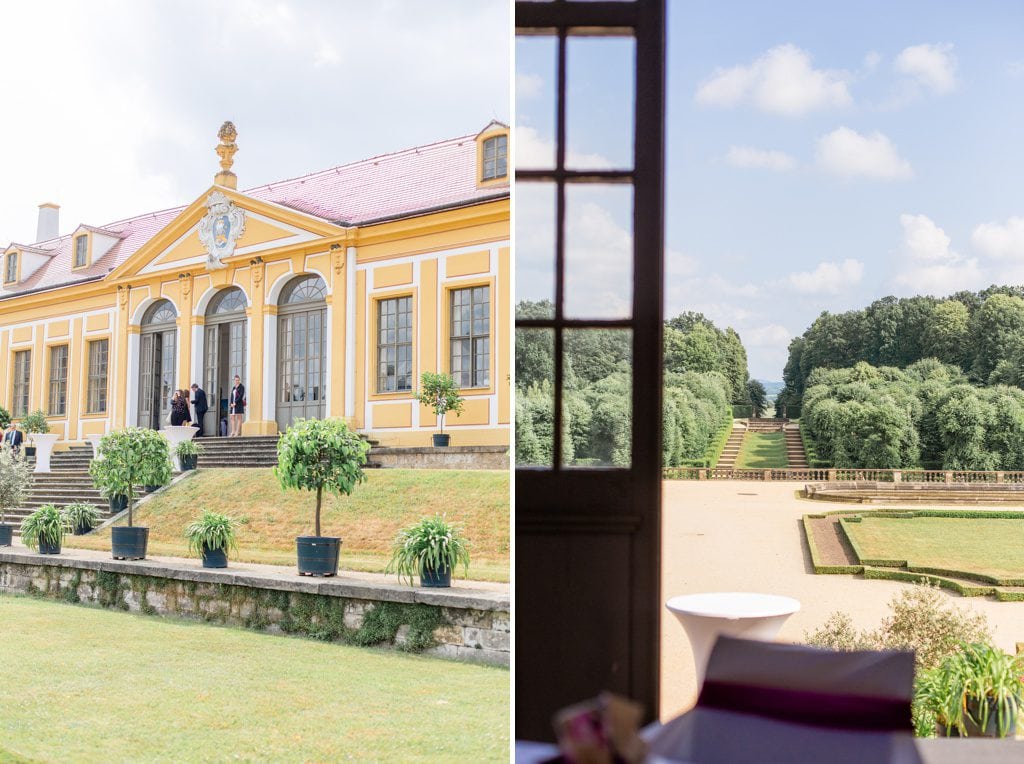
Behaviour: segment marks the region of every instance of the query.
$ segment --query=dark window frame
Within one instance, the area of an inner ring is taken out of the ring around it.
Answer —
[[[108,400],[109,370],[109,338],[100,338],[88,341],[87,356],[87,375],[86,414],[103,414],[107,412]],[[98,353],[102,346],[102,361],[94,357],[94,353]]]
[[[31,357],[33,352],[29,349],[14,351],[12,366],[12,399],[11,414],[16,417],[25,417],[28,413],[30,402],[31,380]]]
[[[508,177],[508,136],[505,132],[483,139],[481,149],[481,182],[493,181]],[[491,157],[487,156],[491,148]]]
[[[411,393],[413,389],[414,348],[414,316],[413,293],[375,298],[375,329],[377,394]],[[402,361],[401,354],[407,348],[409,370],[406,375],[399,375],[398,366]],[[393,373],[387,368],[388,364],[382,351],[394,350]],[[382,326],[386,315],[395,317],[394,327]],[[381,338],[383,333],[392,330],[396,333],[393,341]],[[408,330],[408,341],[399,341],[399,333],[403,330]],[[385,313],[385,308],[394,305],[394,312]],[[402,325],[402,316],[407,316],[407,326]],[[394,380],[394,387],[389,387],[390,380]],[[405,380],[405,387],[399,385]]]
[[[50,346],[49,361],[49,383],[48,416],[65,416],[67,412],[67,389],[69,358],[69,346],[65,344]]]
[[[88,265],[88,234],[80,234],[74,238],[74,243],[73,268],[82,268]]]
[[[15,251],[7,254],[5,263],[4,278],[4,283],[13,283],[17,281],[18,261],[18,255]]]
[[[493,342],[491,335],[491,290],[489,283],[449,289],[448,305],[449,309],[449,372],[460,389],[485,389],[491,386],[490,366],[492,357]],[[456,341],[463,342],[468,340],[470,348],[469,357],[470,370],[460,369],[456,379],[455,348]],[[456,296],[469,294],[469,309],[470,313],[468,322],[457,321],[455,313],[456,309]],[[475,332],[474,308],[481,303],[487,305],[485,313],[486,327],[482,332]],[[480,366],[477,361],[481,354],[478,350],[478,345],[486,345],[486,362]],[[456,323],[469,323],[469,333],[456,333]],[[486,290],[486,301],[475,301],[477,290]],[[482,381],[477,381],[482,373]]]

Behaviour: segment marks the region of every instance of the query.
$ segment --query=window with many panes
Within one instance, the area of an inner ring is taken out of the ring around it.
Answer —
[[[17,253],[8,253],[5,264],[4,279],[5,283],[10,283],[16,281],[17,277]]]
[[[74,268],[84,267],[87,263],[87,258],[88,236],[83,234],[75,238]]]
[[[14,353],[12,414],[16,417],[21,417],[27,415],[29,406],[31,351],[25,350]]]
[[[49,415],[60,416],[66,414],[67,398],[68,352],[68,345],[50,347],[49,384]]]
[[[105,339],[89,342],[88,360],[87,413],[105,413],[107,406],[107,389],[109,341]]]
[[[490,286],[478,286],[451,291],[450,314],[451,319],[450,334],[450,372],[457,385],[462,388],[489,387],[490,341]]]
[[[378,301],[377,327],[378,369],[378,393],[408,391],[412,389],[412,297],[406,296]]]
[[[507,176],[507,149],[508,139],[507,135],[499,135],[483,141],[483,165],[482,180],[487,181]]]

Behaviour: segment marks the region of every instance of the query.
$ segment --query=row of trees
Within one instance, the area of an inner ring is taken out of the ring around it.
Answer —
[[[1024,390],[1006,385],[975,387],[958,366],[927,358],[902,370],[892,367],[875,367],[863,361],[844,369],[817,368],[810,373],[803,399],[801,426],[812,441],[818,462],[841,468],[906,468],[917,467],[965,470],[1024,470]]]
[[[748,388],[746,354],[739,337],[732,329],[720,330],[701,314],[685,313],[665,323],[664,456],[666,467],[701,460],[718,433],[731,421],[733,403],[751,404],[751,390],[757,397],[759,382]],[[566,463],[628,465],[631,448],[631,333],[624,329],[576,329],[565,332],[562,458]],[[516,341],[516,429],[517,461],[521,464],[550,464],[553,445],[553,334],[547,329],[518,330]],[[517,304],[517,315],[524,318],[549,317],[553,311],[550,301],[524,302]],[[764,406],[764,389],[760,388],[759,405]]]
[[[932,358],[961,369],[969,382],[982,385],[1009,384],[1020,386],[1024,379],[1024,286],[992,286],[980,292],[963,291],[943,299],[926,296],[903,298],[887,297],[877,300],[865,309],[838,314],[823,312],[802,335],[791,342],[784,372],[785,388],[776,401],[776,408],[797,406],[801,403],[813,370],[821,368],[847,368],[863,361],[874,366],[904,368],[923,359]]]

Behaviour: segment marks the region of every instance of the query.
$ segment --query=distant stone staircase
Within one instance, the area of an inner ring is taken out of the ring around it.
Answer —
[[[788,464],[790,469],[808,469],[809,465],[806,458],[806,454],[800,432],[799,424],[788,426],[783,430],[785,437]]]
[[[746,432],[746,428],[734,428],[729,436],[718,460],[717,467],[723,469],[734,469]]]
[[[195,440],[203,447],[203,453],[198,457],[197,468],[267,468],[276,466],[278,462],[277,451],[278,435],[265,436],[221,437],[203,437]],[[372,460],[373,450],[370,451],[370,461],[366,464],[366,468],[376,468],[381,465]],[[376,441],[369,441],[372,447],[376,445]]]
[[[78,502],[92,503],[99,507],[103,519],[109,516],[109,502],[94,485],[87,471],[92,455],[92,446],[76,446],[66,450],[53,453],[51,457],[51,473],[33,473],[28,497],[21,507],[8,511],[6,516],[7,522],[16,526],[15,532],[23,519],[39,507],[51,503],[59,507]],[[34,458],[28,460],[34,464]]]

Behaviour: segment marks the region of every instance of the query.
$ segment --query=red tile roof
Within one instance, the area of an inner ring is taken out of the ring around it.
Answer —
[[[248,189],[240,193],[263,201],[272,202],[343,226],[357,226],[390,219],[409,217],[444,208],[463,206],[509,196],[510,188],[507,183],[477,188],[477,150],[474,134],[439,142],[336,167],[308,175]],[[105,255],[83,269],[72,270],[72,234],[33,244],[32,249],[54,249],[55,255],[29,277],[0,291],[0,299],[24,293],[101,278],[126,260],[172,221],[186,206],[181,206],[97,226],[83,226],[90,230],[122,237]]]

